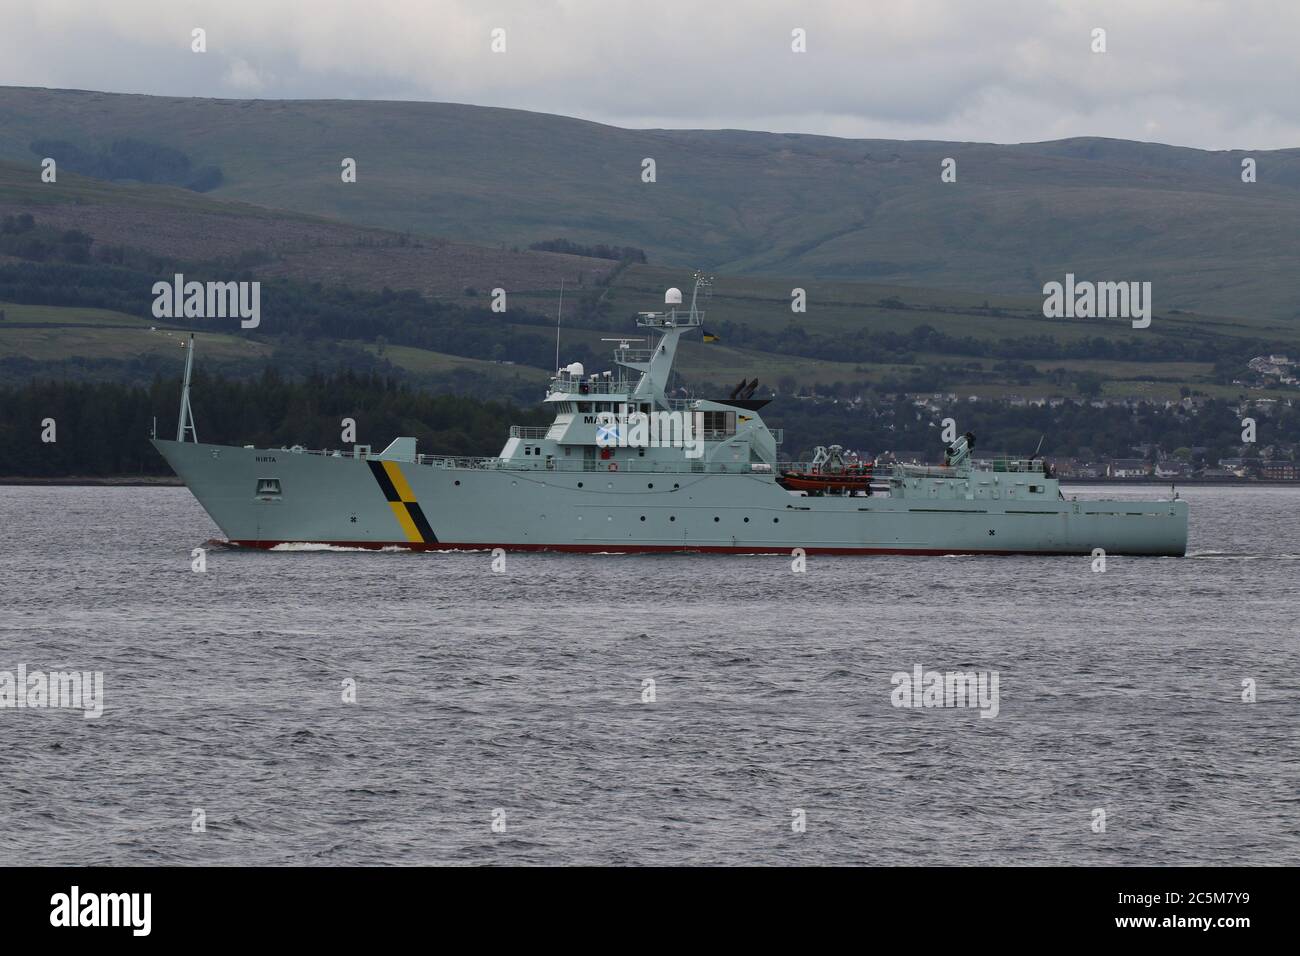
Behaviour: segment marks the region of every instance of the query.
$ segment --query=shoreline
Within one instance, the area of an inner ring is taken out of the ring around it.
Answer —
[[[184,482],[177,476],[137,476],[68,476],[46,477],[0,476],[0,486],[49,486],[116,487],[184,487]]]
[[[59,486],[82,487],[184,487],[184,481],[175,476],[136,476],[66,476],[48,477],[0,476],[0,486]],[[1102,478],[1093,479],[1075,478],[1060,478],[1060,485],[1101,485],[1165,487],[1171,485],[1182,486],[1229,487],[1300,487],[1300,480],[1266,479],[1204,479]]]
[[[1197,486],[1244,487],[1265,486],[1269,487],[1286,486],[1300,487],[1300,480],[1276,479],[1205,479],[1187,478],[1175,479],[1163,478],[1159,479],[1151,478],[1059,478],[1060,485],[1101,485],[1165,487],[1170,485],[1181,486]]]

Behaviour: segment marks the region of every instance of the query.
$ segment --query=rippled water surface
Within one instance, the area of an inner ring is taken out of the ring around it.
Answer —
[[[190,571],[190,549],[219,533],[185,489],[0,487],[0,669],[103,671],[106,709],[98,720],[69,709],[0,709],[0,864],[834,863],[1300,863],[1300,489],[1190,488],[1192,557],[1110,559],[1103,574],[1086,558],[812,557],[802,575],[784,557],[511,555],[497,574],[487,553],[208,552],[206,574]],[[999,711],[894,708],[891,674],[922,669],[999,672]],[[1149,497],[1164,490],[1074,488],[1081,497]],[[1242,702],[1245,679],[1255,681],[1257,703]],[[205,812],[206,832],[191,832],[196,807]],[[1106,811],[1105,833],[1093,832],[1094,809]],[[342,702],[347,679],[356,682],[356,704]],[[806,832],[793,832],[794,810],[805,812]]]

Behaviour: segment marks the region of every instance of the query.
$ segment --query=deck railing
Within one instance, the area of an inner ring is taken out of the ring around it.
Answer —
[[[562,376],[552,379],[548,394],[568,394],[581,395],[604,394],[630,394],[636,384],[625,378],[580,378],[568,376]]]
[[[509,431],[510,437],[531,440],[535,440],[544,439],[550,431],[551,426],[525,426],[511,425]]]
[[[525,426],[511,425],[509,429],[509,437],[528,440],[538,440],[545,439],[553,426]],[[734,436],[735,432],[730,432],[719,430],[705,430],[696,432],[694,436],[706,441],[721,441]],[[783,429],[768,429],[773,437],[775,444],[780,445],[783,441]]]
[[[653,474],[657,473],[676,474],[740,474],[771,475],[775,471],[760,463],[740,462],[706,462],[701,459],[687,459],[665,462],[643,459],[621,460],[549,458],[545,460],[510,460],[506,459],[418,455],[415,464],[435,468],[504,471],[551,472],[609,474]]]

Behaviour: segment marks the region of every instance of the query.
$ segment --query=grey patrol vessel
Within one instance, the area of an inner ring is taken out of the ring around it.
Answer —
[[[752,398],[756,380],[717,400],[669,398],[666,391],[679,339],[703,324],[696,300],[709,281],[697,275],[688,308],[677,289],[667,290],[664,311],[641,313],[636,322],[646,337],[615,340],[614,370],[590,375],[577,362],[557,370],[545,397],[555,416],[550,427],[513,427],[498,457],[472,458],[420,454],[412,437],[399,437],[377,454],[364,444],[336,452],[199,443],[188,397],[194,338],[189,342],[176,441],[154,439],[154,444],[233,545],[264,549],[306,543],[377,549],[504,549],[513,551],[787,553],[796,548],[823,554],[1056,554],[1185,555],[1188,529],[1188,504],[1180,500],[1078,500],[1062,496],[1058,481],[1040,459],[973,461],[970,433],[947,447],[943,466],[894,465],[883,469],[846,461],[834,446],[806,465],[780,461],[781,431],[767,426],[760,413],[767,400]]]

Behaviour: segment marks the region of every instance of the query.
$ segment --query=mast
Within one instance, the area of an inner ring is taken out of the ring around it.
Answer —
[[[182,442],[186,441],[185,435],[188,430],[193,442],[198,443],[196,428],[195,429],[190,400],[190,388],[193,360],[195,337],[191,332],[188,345],[183,342],[181,346],[187,349],[176,441]]]
[[[640,313],[637,322],[638,326],[655,330],[661,337],[644,362],[620,361],[622,365],[641,373],[641,377],[633,393],[633,398],[664,401],[679,339],[682,333],[702,325],[703,313],[697,307],[698,294],[703,287],[707,294],[712,280],[697,271],[688,314],[683,316],[674,308],[664,313]],[[665,305],[680,305],[681,298],[679,290],[671,289],[665,297]]]
[[[555,367],[558,373],[559,368],[560,350],[560,325],[562,312],[564,285],[564,279],[562,276],[557,314],[556,351]]]

